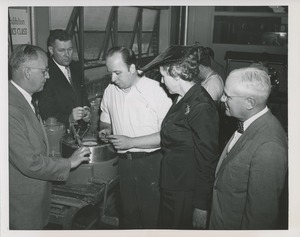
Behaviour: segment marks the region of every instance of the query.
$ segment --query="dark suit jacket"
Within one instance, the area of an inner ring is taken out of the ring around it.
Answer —
[[[41,229],[47,224],[48,220],[50,205],[51,185],[48,180],[58,181],[67,179],[70,169],[70,163],[67,159],[57,158],[51,158],[46,156],[47,147],[46,143],[45,134],[42,126],[24,97],[15,86],[9,83],[9,203],[10,225],[10,229]]]
[[[37,94],[38,101],[40,113],[44,121],[49,117],[56,117],[58,121],[63,123],[68,129],[69,125],[69,117],[72,112],[72,109],[79,106],[90,106],[84,85],[80,78],[80,66],[78,62],[71,61],[70,68],[72,81],[74,89],[70,84],[62,72],[53,60],[51,57],[48,61],[50,79],[47,80],[42,91]]]
[[[228,145],[226,146],[220,159],[216,173],[216,177],[213,194],[212,209],[210,223],[210,229],[274,229],[278,227],[280,199],[286,179],[287,171],[287,137],[281,125],[275,117],[269,111],[257,119],[249,126],[224,159]]]
[[[161,140],[163,153],[161,183],[162,189],[184,191],[195,191],[193,206],[203,210],[208,210],[211,199],[215,168],[219,157],[218,152],[218,130],[219,123],[216,105],[207,92],[200,84],[195,84],[177,104],[174,103],[163,121],[161,131]]]

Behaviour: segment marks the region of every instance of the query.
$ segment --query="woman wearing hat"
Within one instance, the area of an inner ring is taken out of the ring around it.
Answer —
[[[190,46],[171,46],[152,61],[140,70],[146,71],[158,65],[162,77],[161,81],[165,84],[170,93],[176,95],[174,102],[162,123],[161,132],[161,142],[163,153],[161,176],[161,194],[160,221],[160,228],[184,229],[201,228],[206,228],[207,216],[210,207],[214,178],[214,173],[218,157],[218,114],[216,106],[214,102],[207,92],[200,84],[195,82],[199,73],[198,62],[198,47]]]

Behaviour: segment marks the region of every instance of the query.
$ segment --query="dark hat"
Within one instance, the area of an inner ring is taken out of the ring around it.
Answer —
[[[189,46],[177,45],[172,45],[163,52],[160,54],[150,62],[144,66],[139,69],[145,72],[149,70],[156,66],[161,66],[170,63],[179,62],[183,60],[189,55],[198,49],[198,45]]]

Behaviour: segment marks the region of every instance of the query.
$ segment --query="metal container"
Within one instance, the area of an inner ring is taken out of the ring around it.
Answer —
[[[95,163],[100,162],[107,161],[114,158],[117,154],[116,151],[111,144],[97,142],[90,140],[86,140],[82,142],[82,146],[88,147],[90,149],[91,153],[89,157],[90,159],[89,163]],[[68,134],[62,138],[60,142],[61,142],[61,156],[64,158],[69,158],[73,153],[73,152],[79,148],[79,146],[72,141],[69,134]]]
[[[90,149],[91,153],[89,157],[91,161],[82,163],[81,165],[71,171],[68,179],[67,184],[77,184],[100,183],[104,183],[111,179],[115,178],[118,174],[118,155],[116,151],[111,144],[102,143],[98,142],[90,141],[85,141],[81,143]],[[67,133],[61,140],[61,155],[65,158],[69,158],[73,153],[73,152],[79,148],[72,139],[71,135]]]

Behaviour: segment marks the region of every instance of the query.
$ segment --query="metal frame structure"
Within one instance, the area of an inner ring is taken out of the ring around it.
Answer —
[[[111,9],[105,30],[105,37],[103,42],[100,48],[97,58],[93,59],[84,59],[84,32],[85,34],[84,25],[84,7],[74,7],[72,12],[66,29],[68,33],[74,37],[75,42],[78,53],[79,61],[81,62],[83,71],[85,69],[104,66],[105,56],[109,46],[109,41],[113,46],[118,45],[118,35],[120,32],[118,29],[118,6],[113,6]],[[154,55],[158,54],[159,42],[159,33],[160,11],[162,9],[167,9],[168,7],[144,7],[137,6],[138,10],[132,32],[132,35],[130,40],[129,47],[132,48],[134,44],[136,37],[137,39],[138,51],[137,55],[138,59],[149,56],[151,46]],[[150,41],[148,47],[146,54],[142,52],[142,41],[143,9],[145,8],[152,9],[157,11]],[[90,61],[92,64],[88,65]]]

